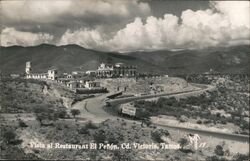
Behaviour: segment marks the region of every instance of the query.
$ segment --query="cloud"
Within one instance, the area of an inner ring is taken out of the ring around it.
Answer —
[[[132,22],[127,24],[125,28],[119,30],[111,37],[107,33],[103,33],[97,30],[83,29],[76,31],[72,31],[69,35],[68,31],[62,36],[63,44],[71,43],[75,43],[87,48],[93,48],[103,50],[117,51],[124,52],[141,50],[178,49],[199,49],[214,46],[226,46],[244,44],[249,44],[250,40],[249,15],[249,9],[248,7],[250,2],[246,1],[239,2],[225,1],[221,1],[219,2],[211,2],[211,9],[194,11],[188,10],[183,11],[180,18],[171,14],[165,14],[163,18],[157,18],[153,16],[149,16],[144,24],[142,19],[138,17]]]
[[[68,29],[62,37],[59,45],[76,44],[81,45],[79,46],[84,46],[86,48],[99,48],[97,47],[102,46],[103,39],[100,33],[96,30],[92,30],[82,29],[83,30],[78,30],[73,32],[69,30]]]
[[[96,19],[99,15],[98,19],[105,19],[113,17],[116,17],[117,19],[134,17],[135,15],[139,16],[148,15],[151,11],[149,6],[147,3],[139,2],[136,0],[131,0],[127,1],[121,0],[114,1],[114,0],[59,0],[53,0],[53,4],[50,0],[34,0],[36,1],[28,0],[12,0],[10,1],[1,1],[1,5],[2,9],[1,13],[3,17],[4,21],[12,23],[19,22],[47,23],[60,22],[64,22],[64,19],[71,19],[79,18],[83,20],[90,19]]]
[[[210,3],[212,8],[216,9],[216,10],[228,19],[230,20],[231,24],[234,27],[247,26],[249,29],[250,23],[250,8],[249,10],[250,2],[248,1],[229,1],[225,2],[221,1],[217,1],[213,2],[213,1]]]
[[[3,46],[10,45],[32,45],[46,42],[59,45],[73,44],[77,44],[87,48],[108,51],[118,51],[120,52],[154,50],[166,49],[170,50],[181,49],[198,49],[215,46],[226,46],[244,44],[250,44],[250,17],[249,1],[211,1],[208,9],[194,11],[190,9],[183,11],[180,17],[172,14],[166,14],[161,17],[152,16],[149,4],[136,0],[74,0],[56,0],[52,3],[48,0],[24,1],[1,1],[2,6],[3,28],[1,37]],[[12,25],[16,27],[8,27]]]
[[[17,31],[13,28],[6,28],[2,30],[0,37],[1,41],[1,45],[4,46],[11,46],[15,45],[28,46],[32,46],[37,45],[43,43],[48,43],[52,41],[53,40],[53,36],[45,33],[39,33],[23,32]]]
[[[61,37],[63,33],[66,33],[69,29],[73,31],[77,30],[81,30],[81,28],[85,28],[92,29],[97,28],[107,33],[116,31],[120,29],[130,21],[134,19],[137,16],[142,17],[146,17],[151,15],[151,9],[148,3],[142,2],[138,0],[53,0],[53,2],[50,0],[13,0],[9,1],[0,1],[1,9],[0,13],[1,21],[1,27],[0,31],[5,28],[15,28],[15,30],[23,32],[29,32],[36,33],[41,32],[50,34],[55,36],[53,44]]]

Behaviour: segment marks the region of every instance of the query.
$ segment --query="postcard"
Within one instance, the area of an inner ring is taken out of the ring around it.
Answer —
[[[250,28],[250,2],[226,0],[219,1],[209,0],[63,0],[1,0],[0,68],[0,132],[0,160],[68,160],[91,161],[230,161],[249,161],[249,132]]]

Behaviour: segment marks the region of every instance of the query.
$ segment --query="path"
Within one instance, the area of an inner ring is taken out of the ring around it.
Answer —
[[[106,120],[112,118],[118,118],[112,115],[111,115],[105,111],[104,111],[103,107],[105,106],[105,100],[108,95],[110,95],[110,93],[106,94],[103,94],[103,95],[92,98],[89,98],[79,102],[73,105],[74,110],[75,109],[79,109],[81,113],[81,114],[76,117],[80,118],[84,118],[92,121],[98,123]]]
[[[83,117],[90,120],[94,122],[101,122],[108,119],[115,119],[119,117],[110,114],[105,111],[103,107],[105,106],[105,100],[108,95],[110,95],[110,93],[96,97],[87,99],[77,103],[72,107],[81,110],[81,114],[80,117]],[[153,123],[159,127],[164,128],[170,128],[182,131],[186,131],[192,133],[196,133],[202,135],[210,136],[214,137],[219,138],[230,140],[245,142],[249,142],[249,136],[243,135],[224,133],[213,131],[202,130],[200,129],[186,128],[175,126],[164,125],[155,123]],[[210,90],[214,90],[212,86],[207,86],[207,88],[201,88],[200,90],[190,91],[171,93],[167,93],[155,95],[140,96],[127,98],[115,99],[108,102],[111,102],[111,104],[121,104],[126,103],[137,100],[147,99],[156,97],[167,96],[171,97],[173,96],[187,94],[194,94],[198,92],[202,92]]]

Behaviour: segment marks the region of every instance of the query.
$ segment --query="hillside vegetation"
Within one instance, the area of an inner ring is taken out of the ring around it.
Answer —
[[[50,68],[55,67],[64,72],[70,72],[73,70],[95,70],[101,62],[112,63],[122,62],[129,65],[137,65],[139,72],[163,73],[168,74],[199,73],[206,72],[212,69],[221,73],[248,73],[250,70],[249,66],[250,62],[249,56],[250,52],[250,48],[247,46],[239,46],[224,48],[212,48],[200,50],[165,51],[140,52],[126,53],[113,53],[89,50],[76,45],[57,46],[42,44],[42,45],[31,47],[23,47],[19,46],[5,47],[0,47],[0,66],[2,73],[20,73],[24,72],[25,64],[26,61],[32,61],[34,69],[34,72],[43,72]]]
[[[150,116],[161,115],[174,116],[182,122],[188,122],[188,119],[196,119],[198,124],[221,124],[226,126],[227,124],[231,123],[240,128],[237,132],[236,128],[234,132],[249,135],[249,75],[207,75],[202,76],[198,75],[192,75],[188,78],[191,82],[212,84],[217,87],[217,91],[207,92],[197,97],[191,96],[187,98],[182,98],[178,100],[174,97],[168,98],[161,98],[156,101],[144,101],[144,100],[135,102],[135,107],[140,108],[146,109],[146,111]]]

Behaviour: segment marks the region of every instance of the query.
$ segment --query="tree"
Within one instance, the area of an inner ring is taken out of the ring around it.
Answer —
[[[179,119],[180,122],[187,122],[188,118],[186,116],[182,115],[181,115]]]
[[[223,156],[224,154],[223,147],[221,145],[217,145],[215,149],[216,150],[214,150],[216,155]]]
[[[61,109],[57,111],[55,111],[54,116],[54,117],[64,119],[66,117],[67,113],[65,109]]]
[[[145,123],[148,128],[152,123],[150,119],[151,118],[145,117],[146,118],[142,119],[141,126],[142,126],[142,128]]]
[[[16,138],[16,132],[15,134],[14,130],[10,129],[6,131],[5,131],[3,135],[3,138],[7,141],[5,142],[9,143],[15,140]]]
[[[80,114],[80,111],[77,109],[73,109],[70,111],[74,118],[75,118],[75,116]]]
[[[134,158],[134,155],[132,151],[131,150],[127,150],[121,151],[122,150],[117,150],[112,154],[114,154],[112,160],[117,161],[130,161],[134,160],[131,158]]]
[[[185,138],[181,138],[178,142],[180,145],[182,150],[184,147],[184,146],[188,144],[188,140]]]
[[[239,153],[235,155],[234,154],[233,159],[236,161],[247,161],[249,158],[249,154],[247,155],[243,154],[239,154]]]
[[[18,122],[20,127],[29,127],[27,125],[23,120],[19,119]]]
[[[102,143],[104,143],[106,139],[105,131],[103,130],[100,130],[96,131],[93,135],[93,137],[95,141],[97,144]]]
[[[202,124],[202,121],[201,120],[197,120],[197,124]]]
[[[160,132],[161,131],[154,131],[152,132],[151,133],[151,138],[158,143],[159,143],[163,142],[162,137],[161,139],[162,135]]]
[[[43,120],[47,119],[46,118],[45,114],[41,113],[37,113],[36,116],[36,120],[40,123],[41,127],[43,124]]]
[[[219,156],[208,156],[206,159],[206,161],[219,161],[221,160],[217,157]]]
[[[165,137],[170,135],[168,131],[163,129],[155,129],[155,130],[151,132],[151,138],[155,141],[159,143],[164,142],[164,140],[162,138],[164,135]]]
[[[95,124],[94,125],[92,121],[88,121],[85,126],[86,129],[97,129],[98,128]]]
[[[89,130],[84,126],[82,127],[79,129],[78,128],[78,133],[81,134],[89,134]]]

